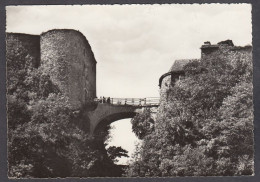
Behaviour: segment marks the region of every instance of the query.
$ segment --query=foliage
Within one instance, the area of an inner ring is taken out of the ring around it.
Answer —
[[[154,129],[154,121],[151,115],[151,110],[149,108],[145,108],[141,113],[137,113],[135,117],[131,119],[132,126],[132,130],[136,135],[139,139],[143,139],[146,135],[150,134]]]
[[[152,132],[141,126],[141,133],[149,132],[141,138],[143,138],[142,146],[137,149],[134,160],[130,165],[127,171],[127,176],[207,176],[218,175],[222,176],[231,175],[253,175],[253,111],[252,88],[252,57],[243,55],[233,58],[226,56],[217,56],[207,60],[192,62],[184,67],[186,78],[178,81],[166,92],[168,100],[161,102],[158,111],[156,120]]]
[[[184,67],[186,77],[178,81],[167,92],[167,101],[161,101],[155,122],[149,109],[145,109],[142,113],[138,114],[132,119],[133,131],[142,140],[142,145],[138,147],[134,155],[134,160],[129,166],[125,176],[169,176],[252,175],[254,170],[253,161],[253,122],[252,79],[252,58],[245,54],[233,58],[228,55],[215,56],[208,60],[191,62]],[[49,75],[44,72],[41,67],[35,68],[35,61],[30,55],[25,54],[26,50],[21,46],[15,49],[8,49],[7,56],[7,85],[8,149],[9,177],[91,177],[120,176],[123,169],[113,163],[117,161],[117,157],[128,156],[126,151],[120,147],[111,147],[106,150],[104,142],[108,135],[107,131],[92,140],[81,126],[82,113],[76,116],[67,99],[52,82]]]
[[[17,72],[11,59],[8,60],[8,80],[7,84],[8,118],[8,167],[9,177],[15,177],[19,178],[30,177],[35,177],[39,178],[44,177],[67,177],[71,176],[80,177],[98,176],[102,177],[109,176],[120,176],[122,172],[120,168],[114,164],[113,160],[118,156],[126,155],[126,151],[116,149],[117,152],[108,156],[103,143],[100,143],[95,139],[89,137],[86,130],[83,130],[80,124],[82,114],[75,116],[74,111],[67,99],[51,81],[49,76],[40,68],[37,69],[29,66],[19,67],[20,71]],[[18,54],[15,58],[23,62],[31,61],[28,57],[20,56]],[[29,59],[23,61],[20,59]]]
[[[124,149],[120,147],[112,146],[110,146],[107,150],[108,155],[111,160],[115,162],[118,162],[118,159],[116,159],[117,157],[121,158],[122,157],[129,157],[127,153],[129,152]]]

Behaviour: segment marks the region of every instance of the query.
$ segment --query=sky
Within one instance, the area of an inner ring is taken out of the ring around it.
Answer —
[[[97,96],[138,98],[151,97],[159,97],[159,87],[158,85],[160,76],[168,71],[176,59],[200,58],[200,47],[205,41],[209,41],[213,44],[225,40],[229,39],[233,40],[234,44],[242,46],[252,43],[251,5],[247,4],[194,4],[190,5],[170,4],[160,5],[156,4],[154,5],[101,5],[45,6],[9,6],[6,8],[7,14],[7,21],[6,32],[13,32],[35,34],[40,34],[51,29],[73,29],[78,30],[84,34],[91,46],[97,62]],[[113,144],[122,145],[132,153],[134,143],[137,139],[129,133],[131,126],[129,120],[122,120],[125,122],[118,122],[114,123],[115,129],[112,130],[114,137],[111,142]],[[126,136],[128,142],[117,142],[118,136]]]
[[[122,119],[124,120],[119,120],[111,124],[112,129],[111,129],[110,133],[111,133],[111,140],[108,144],[107,148],[111,146],[120,146],[128,151],[129,158],[126,157],[118,158],[119,161],[118,164],[127,164],[133,157],[133,155],[135,148],[136,145],[141,143],[141,140],[138,139],[132,131],[131,129],[132,125],[131,124],[130,119]]]

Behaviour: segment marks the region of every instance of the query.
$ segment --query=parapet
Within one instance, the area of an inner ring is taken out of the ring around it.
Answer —
[[[219,45],[225,45],[230,46],[234,46],[233,41],[228,39],[228,40],[223,41],[216,43]]]
[[[233,41],[228,39],[228,40],[218,42],[217,44],[212,44],[208,41],[204,42],[204,45],[201,46],[202,51],[204,51],[204,49],[217,49],[222,46],[228,46],[232,47],[234,46]]]

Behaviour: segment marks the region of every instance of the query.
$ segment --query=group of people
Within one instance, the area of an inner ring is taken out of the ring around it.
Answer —
[[[102,97],[100,97],[99,102],[102,103],[109,103],[110,105],[111,101],[110,97],[105,98],[104,96]]]

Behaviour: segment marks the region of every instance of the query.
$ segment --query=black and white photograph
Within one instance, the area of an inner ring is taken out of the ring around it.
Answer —
[[[6,98],[8,179],[47,178],[89,178],[110,177],[133,178],[207,176],[255,176],[254,128],[252,36],[252,5],[248,3],[226,4],[213,4],[136,4],[114,5],[32,5],[6,6]]]

